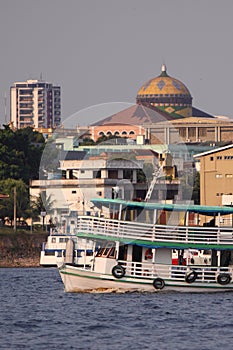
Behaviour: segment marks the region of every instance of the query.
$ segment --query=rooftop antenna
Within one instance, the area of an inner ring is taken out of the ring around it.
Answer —
[[[40,81],[44,80],[42,78],[42,71],[40,74]]]
[[[4,100],[4,110],[5,120],[5,124],[7,124],[7,96],[5,91]]]

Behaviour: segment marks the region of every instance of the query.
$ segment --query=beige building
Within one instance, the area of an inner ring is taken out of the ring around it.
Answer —
[[[215,149],[210,151],[195,155],[194,158],[200,161],[200,204],[203,205],[209,205],[213,206],[224,205],[233,205],[233,144],[227,146]]]

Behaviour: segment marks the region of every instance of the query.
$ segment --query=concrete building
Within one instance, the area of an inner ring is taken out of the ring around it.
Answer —
[[[59,86],[54,86],[50,83],[38,80],[28,80],[24,82],[15,82],[10,91],[11,117],[11,123],[14,128],[18,129],[28,127],[32,127],[36,129],[41,128],[51,128],[59,126],[61,122],[61,90]]]
[[[194,158],[200,161],[200,205],[209,205],[213,206],[224,205],[233,205],[233,144],[222,147],[195,155]]]
[[[169,162],[165,159],[163,153],[159,154],[153,151],[147,150],[142,150],[139,148],[132,152],[113,152],[105,152],[89,155],[84,151],[71,151],[63,152],[63,157],[60,161],[60,177],[57,172],[54,177],[50,176],[46,179],[34,180],[30,182],[30,194],[32,198],[38,197],[41,192],[45,192],[47,197],[51,196],[51,200],[55,201],[54,208],[51,215],[54,223],[66,222],[66,227],[70,221],[74,221],[73,216],[78,215],[94,210],[91,201],[92,198],[100,197],[105,198],[113,198],[116,194],[118,198],[122,198],[130,200],[137,199],[143,200],[150,184],[153,168],[150,172],[150,176],[147,174],[148,170],[148,164],[163,166],[164,173],[162,178],[156,184],[151,198],[161,201],[167,200],[172,200],[177,196],[179,188],[179,181],[174,178],[174,169],[170,158]]]

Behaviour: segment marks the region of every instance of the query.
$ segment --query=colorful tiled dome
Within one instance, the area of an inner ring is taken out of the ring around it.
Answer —
[[[190,92],[184,84],[178,80],[168,75],[166,69],[166,67],[163,63],[161,74],[157,77],[150,80],[143,85],[139,90],[137,96],[137,103],[142,104],[146,106],[154,106],[176,117],[190,117],[192,113],[192,98]]]

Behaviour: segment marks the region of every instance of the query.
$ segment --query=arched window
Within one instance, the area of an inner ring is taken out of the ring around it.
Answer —
[[[135,133],[132,129],[129,133],[129,135],[134,135]]]
[[[119,136],[119,132],[117,131],[115,131],[114,134],[115,136]]]
[[[126,131],[122,131],[122,135],[127,135],[127,132]]]
[[[102,130],[100,133],[99,131],[99,136],[104,136],[104,132]]]
[[[109,131],[105,134],[108,136],[112,136],[112,132],[110,131]]]

